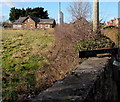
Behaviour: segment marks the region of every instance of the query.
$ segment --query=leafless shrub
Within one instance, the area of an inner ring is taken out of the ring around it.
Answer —
[[[55,43],[52,49],[48,54],[50,59],[52,63],[50,66],[46,68],[44,67],[38,72],[36,73],[37,83],[37,88],[42,88],[50,86],[55,81],[64,78],[67,73],[68,73],[72,70],[84,60],[80,59],[77,50],[75,48],[77,43],[82,40],[89,40],[89,39],[94,37],[94,34],[92,34],[91,26],[90,26],[89,22],[87,22],[83,17],[75,22],[70,24],[63,24],[59,26],[56,27],[54,33],[55,39]]]
[[[55,68],[60,69],[60,71],[64,71],[64,74],[66,74],[66,73],[74,68],[75,68],[75,66],[79,64],[80,59],[78,57],[78,53],[75,48],[77,43],[81,41],[82,40],[88,40],[94,37],[94,34],[92,33],[91,26],[88,21],[83,18],[80,19],[79,18],[76,22],[69,24],[64,24],[59,26],[55,28],[55,45],[53,49],[52,54],[51,56],[54,61],[54,64]]]
[[[55,39],[55,43],[51,51],[49,51],[48,56],[49,54],[49,58],[51,61],[51,65],[47,67],[45,66],[47,65],[43,65],[43,68],[40,69],[40,71],[37,71],[36,76],[36,92],[37,94],[41,91],[51,86],[57,80],[63,79],[69,73],[77,67],[80,63],[84,61],[84,59],[80,59],[78,54],[78,50],[76,50],[76,46],[78,43],[79,42],[85,40],[85,41],[95,39],[97,37],[98,39],[101,38],[100,36],[93,34],[92,30],[92,26],[91,25],[86,19],[82,18],[81,18],[70,24],[63,24],[59,26],[56,27],[54,33]],[[103,40],[105,40],[104,38]]]

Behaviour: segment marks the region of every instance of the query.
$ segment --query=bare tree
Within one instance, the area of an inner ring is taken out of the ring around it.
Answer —
[[[72,17],[73,22],[74,21],[80,18],[91,18],[92,11],[91,8],[90,2],[87,0],[83,2],[83,0],[75,0],[74,2],[69,5],[68,10],[70,13]]]

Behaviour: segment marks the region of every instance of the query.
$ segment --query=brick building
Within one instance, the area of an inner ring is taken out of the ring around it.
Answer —
[[[18,17],[20,18],[13,23],[13,28],[16,29],[31,29],[38,28],[42,29],[53,28],[55,27],[56,23],[54,19],[41,19],[37,17],[33,17],[30,16],[26,17]]]
[[[120,18],[114,18],[114,19],[107,22],[106,23],[107,26],[113,26],[120,27]]]

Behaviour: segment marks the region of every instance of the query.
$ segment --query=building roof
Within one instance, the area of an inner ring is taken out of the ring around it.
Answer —
[[[24,20],[25,21],[28,17],[19,17],[19,19],[17,20],[15,20],[14,24],[22,24]]]
[[[14,24],[21,24],[29,17],[36,22],[36,23],[41,24],[52,24],[56,21],[53,19],[41,19],[37,17],[28,16],[28,17],[18,17],[20,18],[13,23]]]
[[[37,23],[39,23],[40,22],[40,18],[36,17],[28,16]]]
[[[52,24],[56,21],[53,19],[40,19],[39,25],[40,24]]]
[[[120,18],[116,18],[119,20],[120,20]]]

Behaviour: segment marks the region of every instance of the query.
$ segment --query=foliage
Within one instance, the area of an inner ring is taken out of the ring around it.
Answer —
[[[94,39],[89,40],[85,40],[81,41],[78,43],[77,42],[76,48],[78,51],[83,50],[93,50],[103,48],[111,48],[112,47],[114,43],[108,38],[103,36],[103,38],[101,35],[101,38],[98,34]]]
[[[25,17],[29,15],[29,16],[38,17],[43,19],[47,19],[48,17],[48,12],[43,10],[45,9],[41,7],[32,8],[34,9],[27,7],[29,8],[23,9],[25,8],[19,9],[18,9],[14,7],[12,7],[10,11],[9,17],[10,15],[9,20],[13,22],[14,21],[18,19],[20,17]]]
[[[36,86],[36,81],[35,72],[40,69],[45,63],[48,64],[50,63],[45,53],[46,51],[44,50],[49,48],[49,43],[52,43],[53,41],[50,35],[43,31],[39,31],[40,34],[41,32],[41,35],[36,36],[36,32],[38,34],[38,31],[17,30],[12,31],[3,30],[3,37],[2,41],[3,49],[1,50],[2,54],[2,68],[3,73],[2,78],[2,82],[3,100],[5,102],[16,102],[20,100],[22,102],[22,98],[24,101],[30,94],[32,98],[35,94]],[[44,36],[48,37],[47,38],[47,40],[46,40]],[[35,48],[37,47],[38,49]],[[44,53],[41,52],[43,51]],[[23,35],[24,34],[26,35]]]
[[[12,28],[12,24],[7,22],[2,22],[1,26],[2,24],[2,27],[7,28]]]

